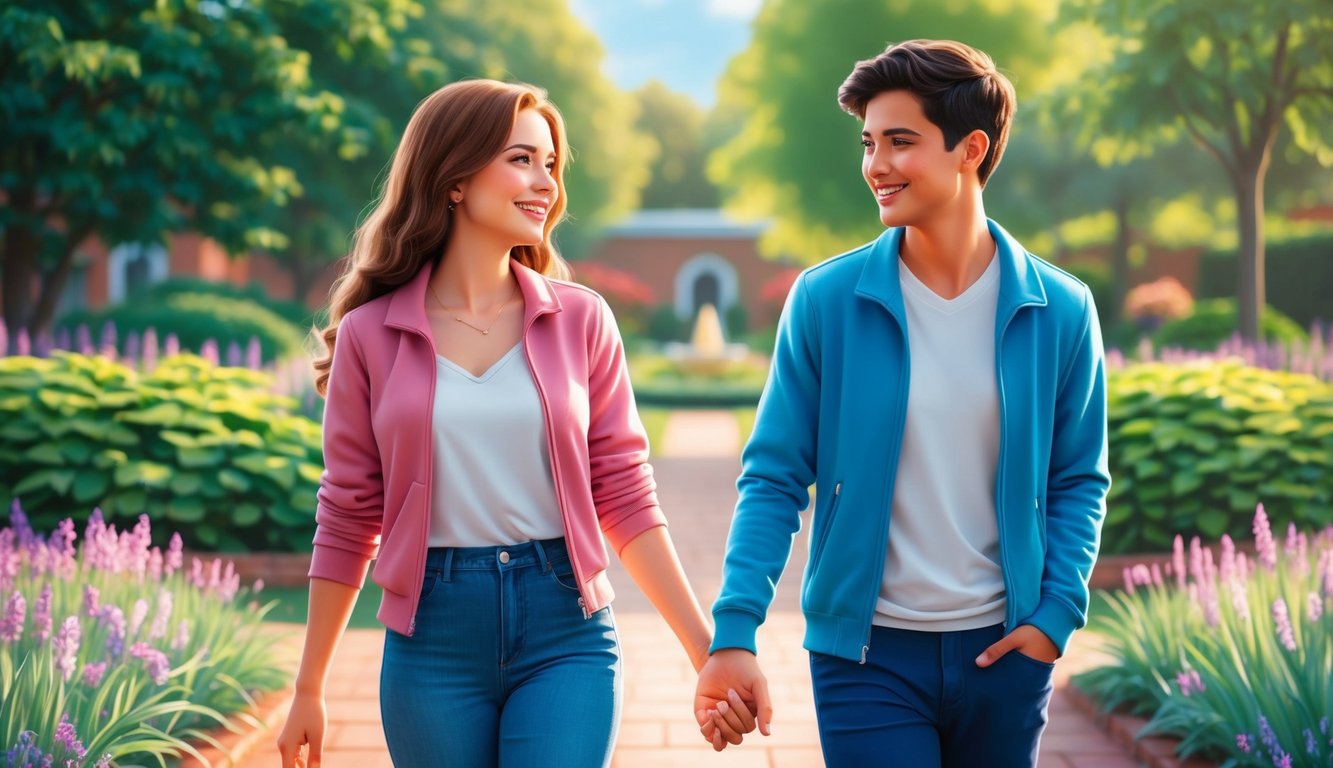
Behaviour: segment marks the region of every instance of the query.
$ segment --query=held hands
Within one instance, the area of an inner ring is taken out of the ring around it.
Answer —
[[[293,701],[285,724],[277,743],[282,762],[282,768],[317,768],[321,765],[322,745],[327,723],[327,712],[322,695],[298,692]],[[302,745],[308,745],[308,752],[302,757]]]
[[[752,731],[757,727],[762,734],[769,735],[772,710],[766,681],[753,654],[743,649],[730,648],[720,650],[711,655],[700,671],[694,703],[695,716],[704,739],[710,742],[716,751],[722,751],[729,744],[741,744],[744,734]]]
[[[1031,625],[1020,625],[984,651],[975,661],[978,666],[984,668],[990,666],[1012,650],[1030,658],[1050,664],[1054,664],[1060,655],[1058,648],[1042,631]]]

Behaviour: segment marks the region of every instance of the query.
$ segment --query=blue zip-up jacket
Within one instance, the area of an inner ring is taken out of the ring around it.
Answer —
[[[863,246],[805,270],[795,282],[780,320],[772,365],[752,435],[743,452],[738,501],[728,541],[720,594],[714,605],[715,649],[734,647],[755,651],[755,636],[773,597],[813,484],[817,489],[801,603],[807,626],[806,649],[864,663],[892,525],[892,502],[907,402],[910,358],[898,263],[904,229],[895,228]],[[996,322],[996,375],[1000,404],[1000,444],[994,492],[1007,605],[1005,631],[1026,623],[1037,627],[1063,651],[1073,632],[1086,623],[1089,577],[1096,556],[1109,485],[1104,354],[1095,307],[1085,284],[1028,252],[995,222],[988,220],[1001,270]]]

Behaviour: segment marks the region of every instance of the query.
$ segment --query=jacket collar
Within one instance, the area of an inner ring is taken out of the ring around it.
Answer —
[[[1034,268],[1025,249],[995,221],[987,218],[987,226],[997,245],[997,257],[1000,262],[1000,284],[997,317],[1006,317],[1023,305],[1043,306],[1047,304],[1046,294],[1040,277]],[[905,316],[899,274],[899,255],[905,228],[898,227],[884,231],[870,246],[871,251],[855,289],[856,294],[880,303],[901,322]]]
[[[390,295],[389,303],[384,322],[386,326],[419,333],[431,338],[430,326],[425,314],[426,296],[434,262],[427,262],[412,279],[395,289]],[[524,299],[525,306],[524,329],[539,315],[561,311],[562,306],[548,278],[512,259],[511,266]]]

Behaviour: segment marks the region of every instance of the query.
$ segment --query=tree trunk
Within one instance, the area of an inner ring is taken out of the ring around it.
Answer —
[[[15,351],[19,331],[29,326],[32,313],[31,286],[37,271],[37,259],[40,240],[36,232],[20,225],[7,228],[4,234],[3,251],[3,298],[4,322],[8,330],[9,349],[4,351],[9,355]]]
[[[1239,331],[1244,339],[1252,341],[1259,340],[1262,317],[1266,301],[1265,280],[1265,255],[1263,231],[1264,202],[1263,195],[1265,163],[1262,161],[1232,178],[1238,214],[1239,248],[1237,261],[1238,275],[1237,288]]]
[[[37,304],[32,316],[31,332],[35,335],[50,328],[59,299],[69,276],[77,249],[95,228],[91,225],[81,224],[67,232],[62,252],[56,265],[43,279]]]

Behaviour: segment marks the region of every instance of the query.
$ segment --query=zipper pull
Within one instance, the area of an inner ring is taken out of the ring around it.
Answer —
[[[578,597],[578,604],[582,611],[585,620],[590,618],[591,615],[587,608],[585,600],[583,597]]]
[[[864,666],[867,662],[867,656],[869,648],[869,645],[864,645],[861,651],[860,664]]]
[[[410,621],[408,631],[408,635],[409,637],[414,635],[416,626],[416,621],[414,616]]]
[[[841,482],[835,483],[834,494],[835,497],[839,495],[841,487]]]

